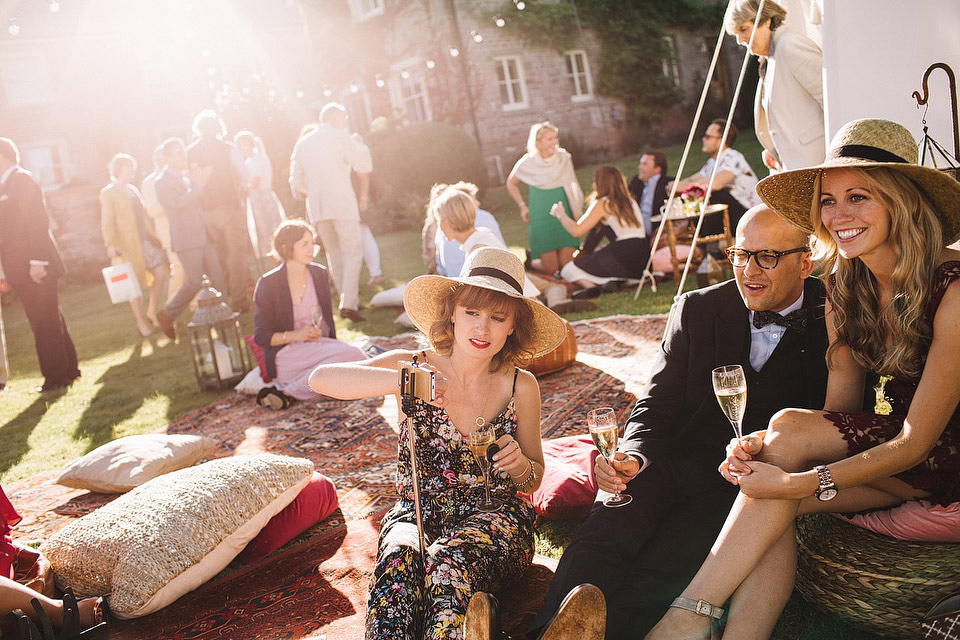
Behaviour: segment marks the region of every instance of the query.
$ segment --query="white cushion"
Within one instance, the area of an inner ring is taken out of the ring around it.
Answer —
[[[196,464],[215,446],[214,441],[201,436],[177,434],[145,434],[120,438],[101,446],[68,465],[55,482],[69,487],[105,493],[124,493],[160,475]]]
[[[242,394],[249,395],[257,395],[261,389],[269,385],[262,378],[259,365],[247,373],[244,377],[235,387],[235,391]]]
[[[270,519],[295,499],[311,479],[314,464],[309,460],[269,454],[257,454],[223,458],[160,476],[61,529],[42,545],[41,550],[50,561],[59,587],[71,586],[79,596],[110,594],[110,609],[119,618],[135,618],[157,611],[216,575],[254,538]]]
[[[384,306],[393,307],[398,306],[403,307],[403,296],[406,284],[402,284],[392,288],[375,293],[370,302],[370,306]]]

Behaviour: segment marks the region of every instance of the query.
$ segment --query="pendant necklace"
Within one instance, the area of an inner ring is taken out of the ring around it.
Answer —
[[[483,416],[489,399],[490,391],[489,385],[486,388],[486,393],[480,411],[476,411],[476,406],[471,400],[471,407],[477,415],[475,422],[477,428],[481,428],[487,423]],[[466,391],[466,386],[461,381],[461,385]]]

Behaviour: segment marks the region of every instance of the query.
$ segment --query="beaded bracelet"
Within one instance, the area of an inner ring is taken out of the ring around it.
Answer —
[[[522,481],[512,478],[513,482],[522,493],[528,493],[535,487],[539,477],[534,461],[533,461],[528,458],[529,467]]]

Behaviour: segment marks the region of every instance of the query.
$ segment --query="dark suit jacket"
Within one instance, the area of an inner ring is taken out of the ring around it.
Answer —
[[[30,173],[18,167],[10,175],[0,192],[0,258],[5,276],[15,288],[29,281],[30,260],[46,261],[48,277],[57,277],[65,273],[65,268],[49,229],[49,218],[45,208],[41,189]]]
[[[171,249],[175,252],[187,249],[196,249],[204,247],[208,241],[200,203],[201,190],[197,188],[188,188],[180,178],[165,170],[161,174],[156,183],[157,198],[169,221],[171,244]]]
[[[737,363],[749,368],[749,313],[742,301],[734,280],[684,294],[679,300],[648,385],[629,418],[621,450],[628,453],[641,453],[654,463],[658,457],[674,455],[697,458],[719,465],[726,445],[733,436],[733,430],[713,395],[711,370],[718,366]],[[827,374],[824,354],[828,343],[823,313],[824,290],[820,280],[809,278],[805,284],[803,306],[810,311],[806,332],[801,336],[799,350],[788,358],[778,358],[779,367],[802,368],[802,382],[791,389],[778,389],[790,401],[782,407],[823,408]],[[766,428],[766,421],[756,420],[753,424],[743,423],[744,433]],[[766,373],[785,345],[785,335],[764,368]],[[748,390],[748,418],[751,395],[758,392]]]
[[[254,342],[264,349],[267,373],[271,379],[276,377],[276,353],[286,345],[270,346],[273,333],[294,330],[293,304],[286,273],[286,263],[263,275],[258,282],[254,293],[255,307],[255,319]],[[336,338],[335,326],[333,316],[331,292],[327,270],[323,265],[311,263],[308,268],[325,321],[330,330],[329,337]]]
[[[653,206],[651,215],[656,216],[660,214],[660,209],[665,203],[669,193],[665,185],[674,180],[673,176],[661,175],[654,190]],[[628,181],[628,189],[638,204],[641,204],[641,200],[644,184],[640,179],[637,173]]]

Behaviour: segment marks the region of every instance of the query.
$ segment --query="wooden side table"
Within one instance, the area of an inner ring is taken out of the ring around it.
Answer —
[[[674,278],[680,273],[680,265],[677,256],[676,248],[678,239],[692,240],[692,233],[679,235],[673,224],[680,222],[692,222],[696,224],[699,212],[687,212],[675,207],[672,211],[653,217],[652,221],[666,224],[666,233],[672,261]],[[728,247],[735,243],[731,232],[728,208],[726,204],[709,204],[705,211],[705,217],[722,213],[723,229],[721,233],[699,237],[696,242],[692,244],[691,251],[695,250],[697,245],[725,240]]]

